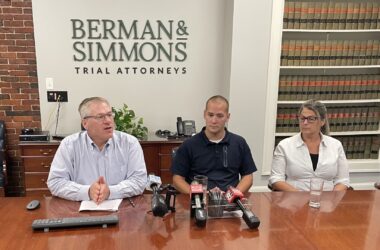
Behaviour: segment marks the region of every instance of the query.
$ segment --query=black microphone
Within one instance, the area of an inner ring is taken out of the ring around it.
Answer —
[[[190,186],[191,211],[190,215],[195,218],[196,225],[199,227],[204,227],[206,224],[207,218],[207,214],[205,210],[205,205],[203,202],[203,189],[202,185],[195,181],[193,181]]]
[[[243,193],[239,190],[231,186],[229,186],[227,191],[225,194],[226,200],[230,203],[236,203],[240,209],[243,213],[243,218],[249,228],[253,229],[259,227],[260,223],[260,222],[259,218],[254,215],[252,211],[247,208],[244,205],[241,201],[241,197],[242,199],[244,197]]]
[[[168,209],[165,200],[163,196],[159,194],[159,188],[161,184],[161,180],[159,176],[154,176],[153,174],[149,174],[148,179],[148,184],[146,188],[148,190],[153,191],[153,194],[151,202],[151,207],[153,215],[156,216],[163,217],[168,211]]]

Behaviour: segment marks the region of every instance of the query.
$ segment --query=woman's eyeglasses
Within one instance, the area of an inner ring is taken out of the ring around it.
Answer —
[[[306,116],[308,117],[303,116],[299,116],[298,119],[299,121],[303,123],[303,121],[304,123],[306,119],[308,123],[312,123],[316,122],[319,118],[318,116]]]

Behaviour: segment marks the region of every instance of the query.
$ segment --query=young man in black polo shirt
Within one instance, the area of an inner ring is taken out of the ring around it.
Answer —
[[[173,161],[171,170],[173,174],[173,184],[180,193],[189,193],[190,188],[189,184],[193,180],[195,175],[204,175],[208,176],[208,190],[217,187],[224,191],[231,185],[246,193],[252,185],[253,178],[252,173],[257,170],[251,154],[250,149],[244,138],[228,131],[225,126],[230,117],[228,100],[222,96],[218,95],[208,99],[204,113],[204,117],[206,125],[201,132],[185,141],[179,148]]]

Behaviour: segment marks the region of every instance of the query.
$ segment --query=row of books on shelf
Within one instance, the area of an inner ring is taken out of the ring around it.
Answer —
[[[309,99],[328,100],[348,100],[371,99],[380,99],[380,75],[376,74],[357,74],[355,75],[280,75],[279,82],[278,100],[283,101],[305,100]]]
[[[347,159],[378,159],[379,157],[380,139],[380,135],[372,135],[368,136],[332,136],[337,139],[341,142],[345,152]],[[284,139],[284,137],[276,137],[275,145],[277,145],[280,141]]]
[[[380,40],[284,40],[282,44],[281,53],[281,66],[341,66],[374,65],[380,65]]]
[[[318,2],[310,1],[293,1],[287,0],[285,3],[283,21],[283,29],[331,29],[335,30],[352,29],[380,29],[380,3],[376,1],[348,2],[350,1],[316,1]]]
[[[330,131],[334,132],[355,131],[375,131],[379,130],[380,112],[380,106],[352,106],[350,107],[328,107],[328,118],[330,129]],[[299,123],[297,115],[298,109],[292,108],[287,108],[279,107],[277,112],[276,123],[276,132],[280,133],[283,132],[299,132]]]

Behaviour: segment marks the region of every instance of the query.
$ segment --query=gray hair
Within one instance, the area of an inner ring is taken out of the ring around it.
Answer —
[[[83,119],[87,116],[89,115],[89,108],[90,104],[95,103],[105,103],[109,106],[110,106],[109,102],[104,98],[100,97],[88,97],[90,98],[85,98],[80,104],[78,108],[78,110],[80,114],[81,119]]]
[[[298,112],[298,115],[300,115],[304,108],[306,108],[315,112],[318,117],[326,123],[321,127],[321,132],[326,135],[329,135],[330,131],[328,118],[326,106],[322,103],[319,101],[312,99],[304,102],[301,106]]]

